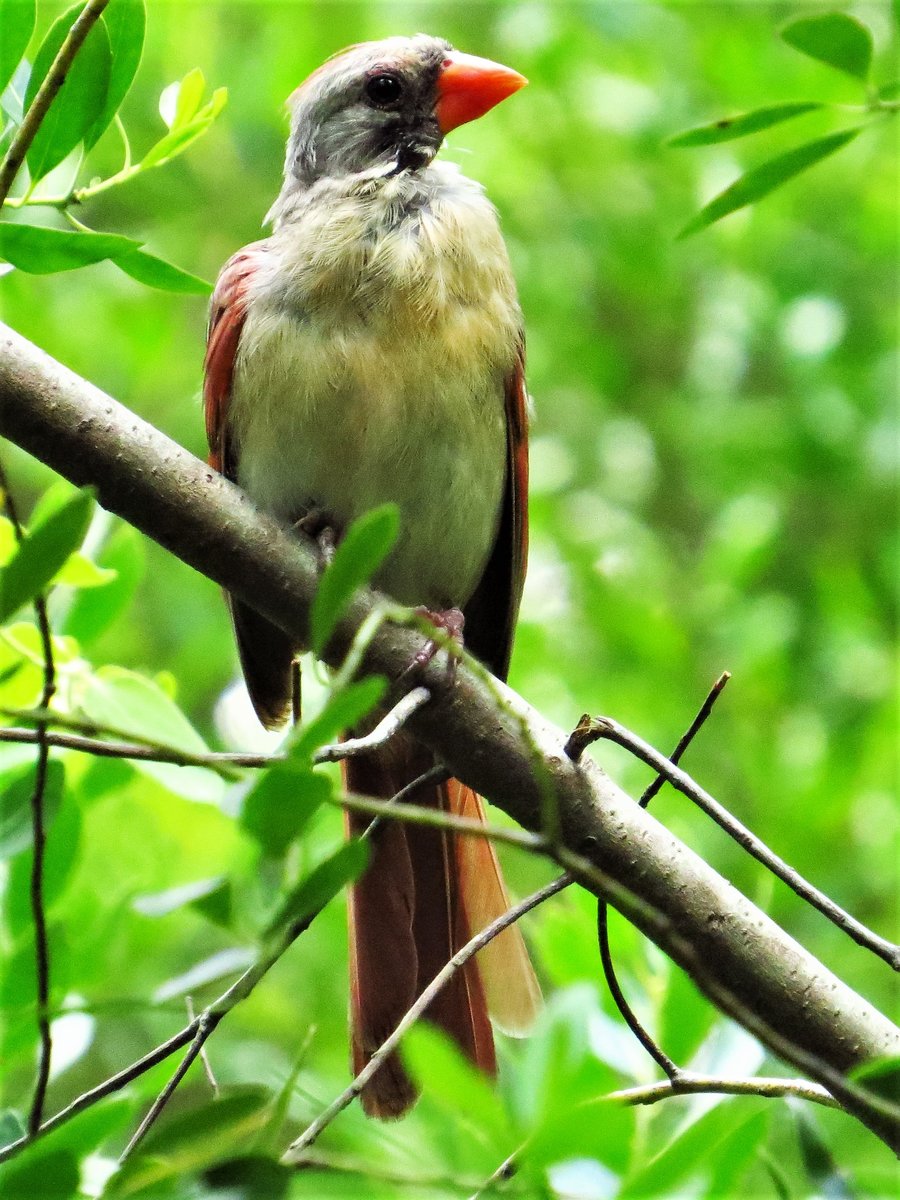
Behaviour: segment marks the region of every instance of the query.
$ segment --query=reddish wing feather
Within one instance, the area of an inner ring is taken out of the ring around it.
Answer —
[[[250,283],[268,251],[268,241],[260,241],[243,248],[228,261],[219,276],[211,301],[203,392],[210,465],[233,481],[237,480],[237,452],[229,437],[228,413],[236,358],[246,315]],[[254,707],[262,723],[269,728],[278,728],[287,716],[291,700],[291,666],[295,647],[283,632],[252,610],[228,597],[242,668]]]
[[[229,462],[227,450],[227,418],[236,356],[246,314],[248,284],[266,251],[267,241],[258,241],[243,248],[226,263],[218,278],[211,301],[204,371],[203,395],[207,438],[210,449],[209,464],[233,480],[235,476],[234,464]]]

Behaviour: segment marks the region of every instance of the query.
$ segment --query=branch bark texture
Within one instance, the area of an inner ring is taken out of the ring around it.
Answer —
[[[900,1123],[887,1105],[871,1104],[843,1075],[875,1057],[900,1054],[900,1030],[818,961],[621,790],[590,758],[572,762],[565,753],[567,737],[510,689],[485,680],[463,660],[451,684],[441,655],[420,673],[434,700],[412,716],[409,725],[452,771],[531,831],[543,832],[549,795],[557,813],[561,847],[589,861],[616,886],[609,900],[681,965],[718,1007],[756,1034],[772,1051],[822,1083],[844,1105],[894,1148],[900,1150]],[[259,513],[239,490],[157,430],[5,326],[0,326],[0,432],[76,484],[95,487],[100,503],[307,644],[309,607],[317,584],[317,559],[312,544]],[[410,629],[386,624],[365,650],[364,669],[398,679],[422,640]],[[328,664],[339,665],[377,599],[370,591],[358,595],[323,655]],[[583,885],[604,896],[601,875],[574,871]]]

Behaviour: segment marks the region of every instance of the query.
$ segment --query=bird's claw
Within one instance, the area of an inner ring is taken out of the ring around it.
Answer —
[[[464,613],[458,608],[436,611],[419,606],[414,612],[424,617],[439,630],[446,633],[461,649],[463,645]],[[437,641],[429,638],[416,653],[401,675],[402,679],[412,672],[427,667],[441,647]],[[451,684],[455,681],[458,657],[452,648],[448,648],[448,657],[447,670],[448,680]]]
[[[334,557],[337,541],[336,531],[328,515],[321,508],[311,508],[304,516],[294,522],[294,528],[305,534],[316,542],[321,556],[323,568],[328,566]]]

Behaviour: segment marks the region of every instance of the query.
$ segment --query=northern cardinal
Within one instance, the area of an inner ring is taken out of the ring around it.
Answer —
[[[527,82],[512,69],[455,51],[442,39],[418,35],[357,45],[326,61],[293,94],[284,185],[268,216],[273,234],[238,251],[223,268],[213,294],[205,368],[204,401],[211,464],[241,486],[260,507],[289,522],[339,533],[352,520],[384,501],[399,505],[401,534],[373,583],[398,601],[439,613],[463,610],[466,647],[502,679],[506,675],[526,564],[527,427],[521,313],[495,210],[475,183],[435,157],[447,132],[483,114]],[[350,898],[351,1030],[354,1069],[361,1069],[418,995],[467,938],[509,906],[491,842],[394,822],[376,837],[370,865]],[[499,1025],[513,1034],[527,1031],[541,999],[521,935],[512,927],[455,977],[427,1012],[483,1070],[493,1073],[497,1067],[486,1001]],[[281,724],[290,710],[294,643],[242,602],[230,607],[243,671],[257,715],[269,728]],[[405,734],[383,750],[347,762],[344,778],[350,791],[389,798],[435,763],[427,749]],[[361,1097],[369,1115],[399,1117],[415,1099],[415,1089],[395,1055],[376,1074]],[[484,816],[479,796],[453,780],[420,788],[415,801],[469,816]],[[365,827],[351,817],[351,834]]]

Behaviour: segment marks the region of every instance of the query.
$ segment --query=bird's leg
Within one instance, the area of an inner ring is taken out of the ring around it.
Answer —
[[[458,608],[434,611],[424,607],[417,607],[414,611],[419,615],[424,616],[437,629],[449,636],[461,649],[464,644],[464,613]],[[439,651],[439,644],[430,638],[415,655],[403,673],[404,676],[414,670],[426,667]],[[448,675],[451,681],[456,677],[457,655],[449,650],[448,655]]]
[[[320,552],[323,567],[328,565],[333,560],[337,539],[336,530],[329,516],[323,509],[313,506],[303,516],[294,522],[294,528],[302,532],[316,542]]]

